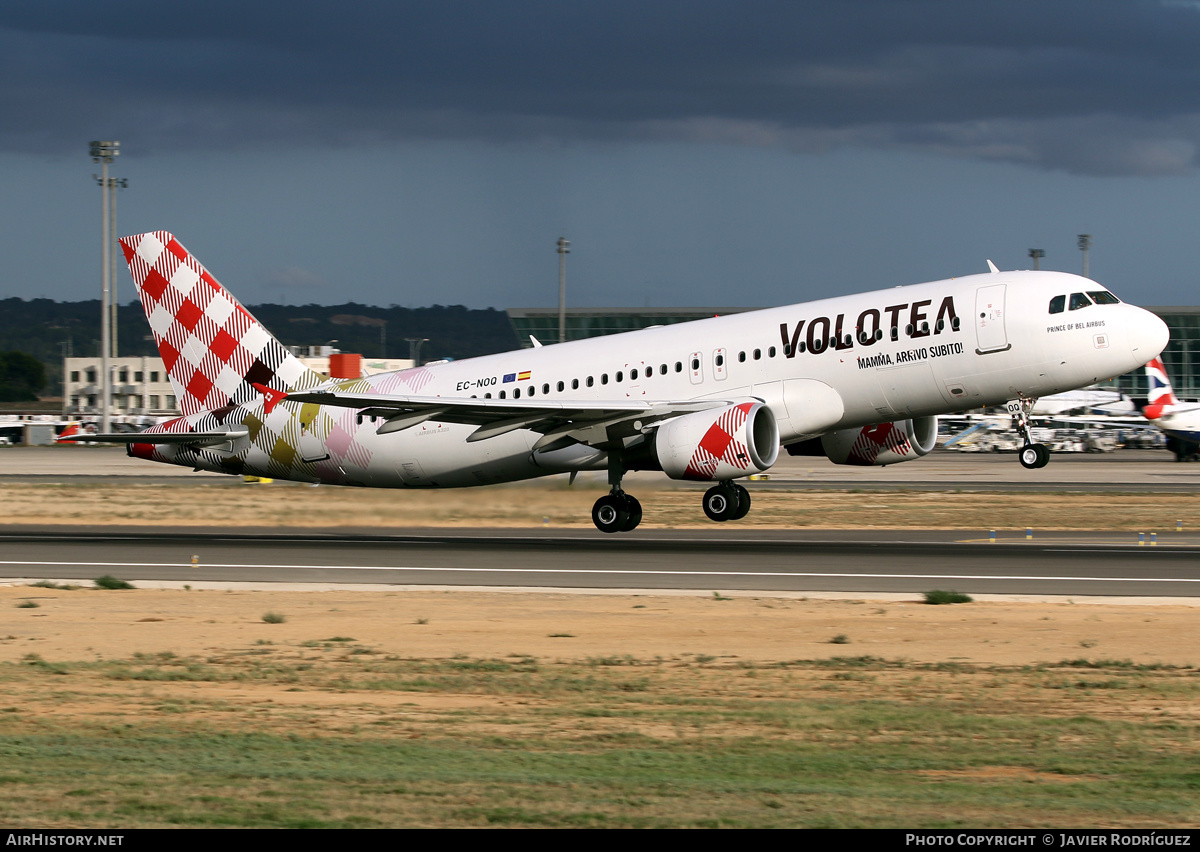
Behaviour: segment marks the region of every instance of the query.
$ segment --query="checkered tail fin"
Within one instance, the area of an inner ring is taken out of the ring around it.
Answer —
[[[325,378],[309,369],[264,328],[170,233],[159,231],[125,237],[120,241],[147,318],[184,416],[247,403],[262,398],[270,402],[281,393],[314,387]]]

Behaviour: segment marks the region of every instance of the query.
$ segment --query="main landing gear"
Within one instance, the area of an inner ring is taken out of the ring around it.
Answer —
[[[1018,455],[1021,465],[1027,469],[1038,469],[1046,466],[1050,459],[1050,450],[1043,444],[1035,444],[1032,439],[1029,425],[1030,411],[1037,400],[1025,398],[1021,398],[1007,403],[1008,411],[1013,415],[1015,427],[1023,437],[1024,443]]]
[[[709,519],[718,522],[741,519],[750,511],[751,499],[748,491],[743,486],[729,481],[725,481],[709,489],[705,494],[703,500],[703,510]]]
[[[609,479],[611,491],[597,500],[592,508],[592,520],[599,531],[606,533],[627,532],[637,528],[642,518],[642,507],[638,500],[621,489],[621,480],[625,471],[620,459],[613,452],[609,462]],[[749,512],[751,505],[750,493],[742,486],[730,481],[724,481],[709,489],[704,496],[702,506],[707,517],[718,522],[741,519]]]
[[[608,456],[608,477],[611,489],[610,493],[598,499],[592,508],[592,519],[597,529],[605,533],[627,532],[637,528],[642,518],[642,507],[638,500],[621,489],[621,482],[625,469],[622,458],[618,452],[610,452]]]
[[[595,501],[592,511],[592,518],[595,525],[602,533],[629,532],[637,527],[642,518],[642,508],[640,502],[634,497],[620,490],[615,490]]]

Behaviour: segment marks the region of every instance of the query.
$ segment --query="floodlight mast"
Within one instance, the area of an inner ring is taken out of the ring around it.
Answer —
[[[102,189],[102,280],[101,303],[101,372],[100,401],[101,414],[100,433],[109,433],[111,424],[110,413],[111,384],[110,367],[110,299],[112,270],[111,265],[111,240],[109,216],[109,191],[108,165],[119,155],[120,141],[90,141],[89,153],[93,161],[102,165],[102,174],[98,179]]]
[[[569,252],[570,241],[561,236],[557,242],[557,252],[560,258],[559,267],[559,309],[558,313],[559,327],[559,343],[566,342],[565,298],[565,257]]]

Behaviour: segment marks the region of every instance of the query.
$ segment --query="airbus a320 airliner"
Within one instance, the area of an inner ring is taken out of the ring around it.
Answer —
[[[632,531],[643,517],[640,502],[620,488],[627,470],[658,470],[672,478],[715,483],[703,496],[703,511],[715,522],[745,517],[751,496],[735,479],[769,470],[783,446],[794,455],[823,455],[838,464],[885,465],[919,458],[935,447],[938,415],[1005,403],[1020,422],[1025,441],[1019,460],[1028,468],[1045,466],[1050,453],[1028,435],[1028,412],[1038,397],[1088,385],[1138,368],[1160,353],[1168,341],[1167,327],[1156,315],[1121,301],[1092,280],[1057,272],[1029,271],[987,273],[445,363],[356,379],[330,379],[305,368],[169,232],[151,232],[124,238],[121,244],[183,415],[138,434],[75,435],[67,439],[127,442],[130,456],[211,471],[349,486],[426,488],[474,486],[606,468],[611,490],[592,507],[593,522],[602,532]]]

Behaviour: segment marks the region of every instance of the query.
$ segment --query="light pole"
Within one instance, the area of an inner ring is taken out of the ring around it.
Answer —
[[[1029,250],[1029,257],[1033,259],[1034,265],[1034,270],[1040,270],[1040,259],[1045,256],[1045,250],[1033,248]]]
[[[119,301],[117,293],[118,287],[118,252],[114,249],[117,238],[116,213],[117,188],[127,188],[129,180],[118,178],[109,178],[109,222],[110,244],[110,292],[109,296],[110,308],[110,339],[111,355],[114,359],[119,356],[118,337],[119,324],[118,319],[118,313]]]
[[[108,165],[119,155],[119,141],[92,141],[89,145],[89,153],[94,162],[102,164],[102,176],[98,178],[102,189],[102,270],[101,313],[101,379],[100,396],[101,418],[100,431],[107,434],[110,430],[110,401],[111,381],[109,360],[110,356],[110,311],[109,307],[111,287],[111,237],[109,225],[109,191]]]
[[[559,265],[559,309],[558,313],[559,325],[559,343],[566,342],[566,321],[565,314],[566,310],[565,291],[565,257],[569,252],[570,243],[565,237],[560,237],[557,242],[557,252],[560,258]]]
[[[420,366],[419,359],[420,350],[423,343],[428,341],[428,339],[418,338],[405,338],[409,345],[409,349],[410,359],[414,362],[413,367]]]
[[[1082,267],[1082,274],[1084,278],[1089,278],[1089,250],[1092,243],[1092,237],[1088,234],[1080,234],[1078,237],[1078,246],[1082,253],[1083,260]]]

